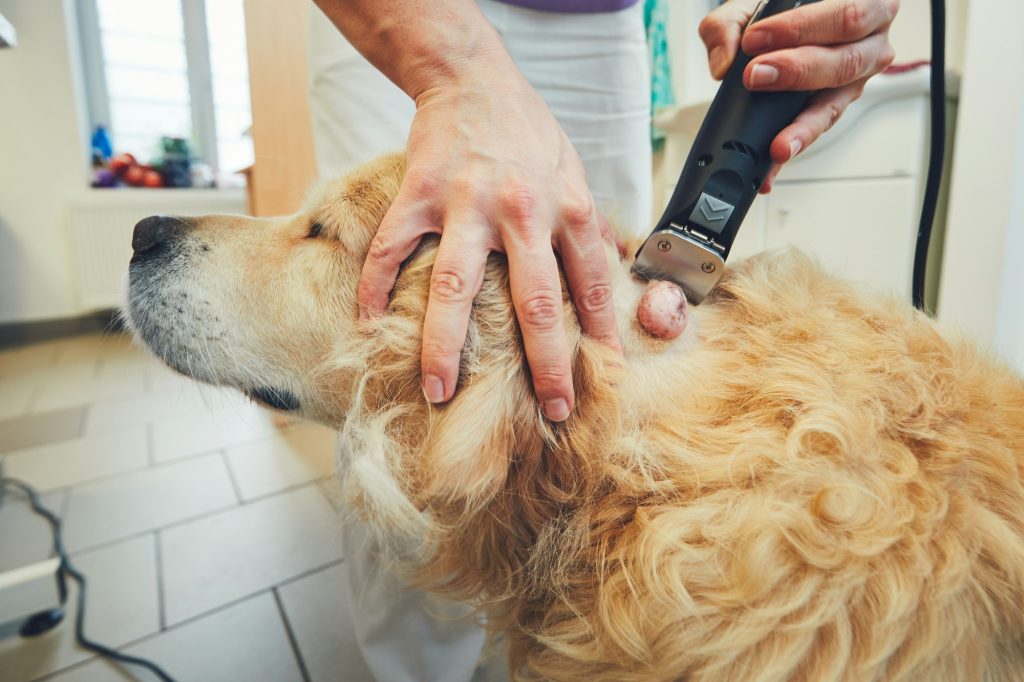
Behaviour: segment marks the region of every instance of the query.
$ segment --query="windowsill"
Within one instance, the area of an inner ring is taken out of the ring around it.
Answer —
[[[142,205],[167,205],[169,210],[175,206],[199,201],[221,203],[229,207],[236,207],[243,211],[246,203],[246,188],[138,188],[134,187],[100,188],[89,187],[72,197],[72,203],[78,205],[117,205],[121,206]]]

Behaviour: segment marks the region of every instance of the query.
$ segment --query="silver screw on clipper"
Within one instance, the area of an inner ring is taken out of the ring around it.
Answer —
[[[701,267],[702,271],[709,274],[714,272],[716,269],[716,265],[711,262],[704,262]]]
[[[658,249],[662,252],[668,252],[671,248],[671,243],[667,240],[661,240],[658,244]]]

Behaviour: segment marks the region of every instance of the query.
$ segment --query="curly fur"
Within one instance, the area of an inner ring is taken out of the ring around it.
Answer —
[[[512,308],[504,259],[492,255],[473,313],[456,397],[444,407],[429,407],[419,387],[420,333],[436,244],[430,239],[404,267],[387,316],[356,325],[353,277],[402,174],[402,160],[393,157],[361,171],[321,194],[308,211],[340,234],[350,286],[343,301],[308,322],[309,338],[331,338],[306,378],[321,398],[312,415],[339,426],[346,489],[423,586],[480,605],[490,626],[508,635],[511,668],[519,677],[564,680],[1024,680],[1024,381],[900,301],[878,299],[828,274],[799,252],[768,253],[733,266],[710,298],[697,309],[681,343],[657,342],[628,324],[640,289],[609,249],[626,353],[620,358],[571,330],[578,409],[563,426],[550,425],[536,406]],[[338,270],[306,268],[319,287],[337,285]]]

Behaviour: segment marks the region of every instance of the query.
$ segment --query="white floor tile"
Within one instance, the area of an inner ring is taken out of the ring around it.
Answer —
[[[90,435],[57,443],[11,451],[5,459],[6,475],[22,479],[41,490],[50,490],[118,474],[145,467],[148,461],[145,429],[141,426],[128,429],[100,434]]]
[[[331,475],[336,469],[335,431],[313,424],[297,424],[281,430],[278,434],[268,438],[228,448],[226,455],[243,500],[247,500],[313,481]]]
[[[126,648],[125,652],[153,660],[179,682],[298,682],[302,677],[272,594],[262,594],[253,598],[170,630]],[[146,670],[130,666],[131,678],[107,662],[98,660],[50,678],[50,682],[122,682],[128,678],[148,682],[158,679]],[[343,671],[339,668],[333,680],[348,680]]]
[[[229,408],[159,421],[153,427],[154,460],[158,462],[164,462],[260,439],[274,434],[276,430],[270,413],[252,405],[244,408]]]
[[[0,375],[0,419],[18,416],[31,413],[36,399],[43,391],[58,388],[66,382],[73,384],[88,383],[95,375],[97,367],[95,361],[85,363],[66,366],[24,367],[13,367],[7,372]]]
[[[8,489],[0,507],[0,572],[34,563],[53,556],[53,542],[51,526],[47,520],[33,511],[26,496],[19,491]],[[40,496],[41,504],[60,516],[65,492],[47,493]]]
[[[218,453],[207,456],[159,467],[152,468],[87,485],[77,486],[71,490],[64,536],[68,548],[72,551],[97,545],[233,506],[238,504],[222,457]]]
[[[343,677],[346,682],[373,682],[373,677],[363,660],[355,638],[346,588],[346,564],[340,564],[323,570],[278,588],[284,608],[312,682],[335,682]]]
[[[76,566],[87,577],[86,635],[106,645],[117,646],[156,633],[159,629],[157,581],[154,540],[150,535],[71,557]],[[74,643],[73,623],[77,609],[75,604],[77,592],[72,582],[65,619],[58,627],[43,635],[29,639],[14,637],[0,639],[0,678],[5,682],[22,682],[34,679],[91,657],[92,653],[78,648]]]
[[[338,516],[315,487],[306,487],[165,530],[161,535],[161,546],[167,623],[174,624],[285,581],[341,558]]]
[[[32,371],[54,364],[59,348],[58,342],[46,342],[48,343],[34,344],[0,351],[0,377],[10,373]]]
[[[144,376],[141,370],[131,372],[115,372],[104,375],[95,374],[88,376],[70,373],[43,384],[33,406],[33,412],[46,412],[81,405],[140,395],[145,392]]]
[[[27,414],[36,391],[36,387],[29,385],[14,386],[0,375],[0,420],[23,416]]]
[[[91,334],[67,339],[59,342],[61,347],[56,361],[60,364],[76,362],[84,360],[103,360],[141,353],[141,349],[134,345],[130,336],[119,332]]]
[[[210,412],[197,388],[190,387],[186,390],[179,386],[170,390],[149,392],[145,395],[91,405],[87,413],[84,430],[86,434],[121,429],[129,426],[166,421],[173,421],[182,423],[195,416],[200,416]]]
[[[169,392],[190,394],[194,392],[205,393],[220,390],[174,371],[155,358],[147,357],[147,370],[150,392],[155,394]]]

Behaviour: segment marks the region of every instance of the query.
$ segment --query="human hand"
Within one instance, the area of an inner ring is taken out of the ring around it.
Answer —
[[[889,29],[899,7],[899,0],[826,0],[781,13],[756,22],[743,34],[744,29],[758,4],[757,0],[731,0],[706,16],[700,25],[700,35],[707,48],[712,75],[717,79],[724,78],[740,46],[747,55],[756,56],[744,70],[744,83],[751,91],[816,91],[801,114],[773,140],[771,154],[774,164],[761,188],[762,193],[770,192],[781,164],[789,161],[834,125],[850,103],[859,98],[868,79],[888,67],[896,56],[889,40]]]
[[[539,95],[527,84],[506,54],[460,64],[444,83],[423,89],[416,97],[417,108],[407,146],[407,170],[400,190],[371,243],[358,286],[361,318],[384,312],[400,266],[426,233],[440,233],[441,239],[434,265],[424,326],[421,362],[423,392],[431,403],[445,402],[454,395],[473,300],[481,288],[487,256],[492,251],[507,253],[512,299],[522,334],[535,392],[549,420],[564,421],[572,410],[574,399],[568,342],[562,318],[562,296],[556,250],[560,256],[584,334],[620,349],[603,239],[612,240],[606,223],[598,217],[578,155]]]

